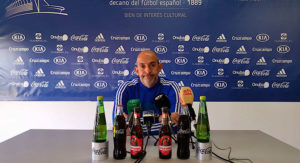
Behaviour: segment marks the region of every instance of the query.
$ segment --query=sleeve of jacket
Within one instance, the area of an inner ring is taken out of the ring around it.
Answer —
[[[172,113],[173,112],[179,112],[180,105],[179,96],[179,87],[177,83],[173,81],[172,81],[170,85],[171,85],[171,88],[168,94],[169,99],[171,104],[171,108],[170,112]]]

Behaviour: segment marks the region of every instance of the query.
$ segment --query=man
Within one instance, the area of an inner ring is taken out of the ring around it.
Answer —
[[[126,106],[127,102],[132,99],[140,99],[142,110],[155,110],[156,113],[160,113],[159,108],[156,108],[154,104],[154,99],[158,94],[163,93],[168,96],[171,103],[170,111],[171,113],[171,121],[177,124],[179,116],[178,114],[180,105],[179,102],[179,88],[176,82],[165,79],[158,76],[159,73],[162,69],[162,64],[160,63],[156,53],[150,50],[145,50],[138,54],[136,62],[136,66],[134,69],[139,77],[127,82],[123,83],[118,89],[116,95],[115,104],[113,112],[113,120],[116,110],[116,105],[122,104],[124,109],[126,119],[128,114]],[[159,130],[160,125],[153,125],[152,131]]]

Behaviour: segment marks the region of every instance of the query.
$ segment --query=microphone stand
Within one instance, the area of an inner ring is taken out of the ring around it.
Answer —
[[[196,136],[195,136],[193,131],[191,129],[191,135],[190,140],[192,145],[192,149],[195,149],[195,142],[193,141],[193,137],[197,139]],[[196,129],[196,125],[194,125],[195,130]]]
[[[190,116],[189,117],[190,123],[194,121],[196,118],[196,116],[194,110],[192,106],[192,104],[187,104],[188,108],[189,108]],[[195,144],[194,146],[195,143],[192,138],[193,138],[193,137],[197,139],[193,131],[191,129],[191,135],[190,140],[192,145],[192,149],[195,149]],[[193,124],[193,125],[196,130],[196,124]]]
[[[146,122],[147,130],[147,136],[150,137],[150,136],[154,138],[156,141],[157,143],[158,139],[151,133],[151,129],[152,125],[150,121],[148,121]],[[154,146],[155,146],[155,145],[154,144]]]

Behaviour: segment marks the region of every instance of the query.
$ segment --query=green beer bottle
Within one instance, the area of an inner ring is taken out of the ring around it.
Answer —
[[[203,142],[201,143],[208,142],[209,142],[210,136],[210,128],[208,116],[207,111],[206,100],[206,96],[200,96],[200,102],[198,115],[198,119],[196,131],[197,133],[196,132],[198,142]]]
[[[103,96],[97,96],[97,106],[95,122],[94,129],[94,135],[93,133],[94,138],[94,142],[105,142],[107,137],[107,130],[105,114],[104,109],[103,100]]]

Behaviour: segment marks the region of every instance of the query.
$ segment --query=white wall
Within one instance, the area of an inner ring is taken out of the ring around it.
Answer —
[[[208,102],[208,109],[211,127],[212,130],[260,130],[290,145],[300,149],[300,103],[290,103],[266,102],[261,103],[255,102]],[[29,129],[92,129],[94,121],[94,116],[96,108],[96,102],[0,102],[0,142],[4,141]],[[112,128],[111,119],[112,102],[104,102],[107,121],[108,123],[108,129]],[[198,103],[194,103],[194,108],[198,108]]]

